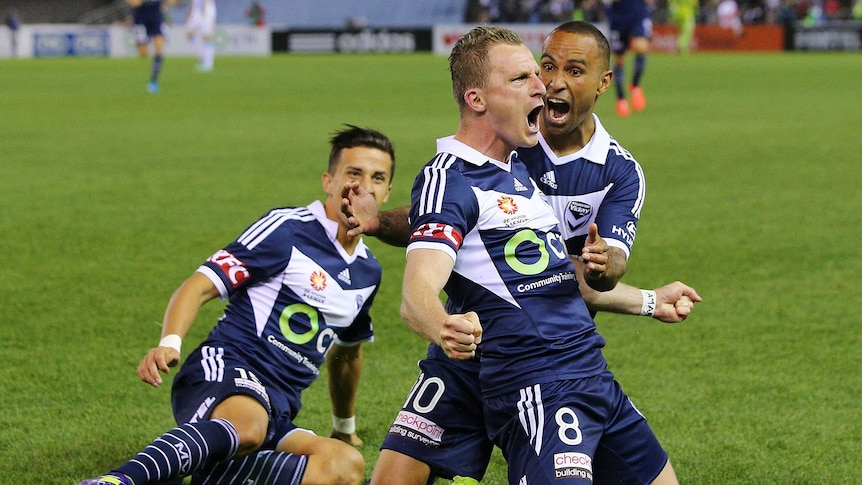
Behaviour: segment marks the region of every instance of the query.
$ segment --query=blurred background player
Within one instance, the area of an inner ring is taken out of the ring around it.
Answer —
[[[654,0],[606,0],[606,12],[611,34],[610,38],[611,46],[614,56],[614,78],[617,97],[616,108],[617,115],[623,117],[630,116],[632,107],[637,111],[643,111],[646,106],[646,97],[640,84],[646,65],[646,59],[652,34],[652,22],[650,16],[651,6]],[[630,84],[631,98],[631,107],[626,99],[625,74],[626,54],[629,50],[634,53],[633,71]]]
[[[197,53],[199,60],[196,70],[204,72],[212,71],[214,66],[215,48],[213,40],[217,14],[215,0],[192,0],[189,12],[187,16],[186,27],[187,34]]]
[[[699,0],[670,0],[669,5],[671,17],[678,28],[678,51],[682,54],[689,54],[696,24],[696,14],[699,7]]]
[[[163,321],[161,342],[144,356],[136,370],[140,379],[156,388],[162,384],[161,376],[180,361],[181,344],[205,303],[217,298],[228,300],[224,313],[207,337],[186,359],[173,381],[171,400],[177,427],[161,435],[133,458],[103,476],[82,481],[78,485],[155,485],[191,475],[195,484],[359,484],[365,475],[362,454],[348,443],[354,440],[323,437],[297,427],[294,421],[300,409],[302,392],[317,378],[325,361],[327,366],[333,413],[333,431],[356,437],[352,426],[355,398],[362,365],[361,342],[373,339],[370,310],[381,280],[382,268],[360,237],[347,235],[347,219],[341,212],[341,189],[348,181],[357,181],[380,204],[389,197],[395,165],[394,149],[388,138],[376,131],[349,126],[332,136],[328,168],[320,177],[326,198],[303,207],[274,208],[245,230],[235,241],[218,250],[181,284],[169,301]]]
[[[13,5],[10,9],[5,21],[5,25],[9,28],[10,32],[12,53],[16,58],[18,54],[17,49],[18,34],[21,24],[21,20],[18,8]]]
[[[163,29],[164,19],[163,9],[171,7],[176,0],[125,0],[132,8],[134,36],[140,57],[146,58],[148,54],[148,44],[152,41],[154,52],[150,78],[147,88],[148,92],[156,94],[159,90],[159,77],[161,72],[163,61],[164,37]]]
[[[258,1],[252,1],[252,2],[245,12],[246,16],[249,20],[250,25],[257,26],[265,26],[265,10]]]

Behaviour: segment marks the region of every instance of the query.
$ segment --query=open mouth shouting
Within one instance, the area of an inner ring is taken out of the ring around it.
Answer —
[[[539,127],[538,120],[542,110],[543,105],[539,105],[529,112],[526,119],[527,125],[531,132],[536,133],[539,131]]]
[[[571,105],[567,102],[559,99],[551,98],[547,98],[547,118],[550,123],[560,124],[564,123],[571,109]]]

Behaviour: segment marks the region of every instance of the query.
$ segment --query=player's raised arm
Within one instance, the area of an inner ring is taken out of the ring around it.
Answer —
[[[348,219],[348,224],[351,228],[347,233],[351,238],[364,234],[374,236],[388,244],[399,247],[406,247],[409,237],[409,205],[381,212],[378,205],[371,195],[366,191],[354,180],[346,184],[342,191],[342,211]]]
[[[137,372],[139,377],[144,381],[155,387],[161,386],[162,382],[160,371],[168,374],[169,368],[177,365],[181,357],[181,344],[203,304],[219,296],[218,290],[208,278],[200,273],[194,273],[174,292],[168,304],[163,320],[162,337],[158,346],[149,350],[140,363]]]

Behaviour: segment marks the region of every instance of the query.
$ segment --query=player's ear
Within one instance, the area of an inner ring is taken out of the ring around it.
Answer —
[[[382,203],[386,203],[391,193],[392,188],[391,184],[390,184],[387,189],[385,195],[383,196]]]
[[[467,106],[472,110],[478,112],[483,112],[486,110],[486,106],[482,91],[482,90],[475,88],[467,90],[464,94],[464,99]]]
[[[330,189],[332,188],[333,178],[332,173],[331,175],[328,171],[324,171],[321,177],[322,184],[324,191],[328,194],[330,194]]]
[[[612,83],[613,79],[613,72],[614,71],[610,70],[605,71],[599,84],[597,93],[597,97],[605,93],[610,87]]]

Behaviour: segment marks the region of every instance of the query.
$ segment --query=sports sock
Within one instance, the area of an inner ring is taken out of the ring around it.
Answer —
[[[623,85],[625,72],[624,66],[620,64],[616,64],[613,69],[615,86],[616,89],[617,99],[625,99],[624,83]]]
[[[635,56],[634,65],[634,72],[632,84],[634,86],[640,86],[640,80],[644,71],[646,63],[646,56],[641,54]]]
[[[206,41],[203,45],[202,66],[208,69],[212,69],[214,65],[215,49],[215,44],[211,41]]]
[[[304,455],[298,455],[270,450],[264,450],[232,460],[218,463],[212,467],[195,473],[192,481],[192,485],[243,485],[249,483],[253,483],[257,485],[292,485],[299,484],[304,474],[308,457]]]
[[[114,474],[121,473],[131,478],[136,485],[154,484],[171,479],[191,475],[195,470],[230,458],[236,453],[239,443],[237,432],[228,421],[216,420],[184,424],[160,436],[131,460],[110,473]]]
[[[157,82],[159,77],[163,62],[163,56],[160,54],[156,54],[153,59],[151,75],[151,81]]]

